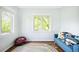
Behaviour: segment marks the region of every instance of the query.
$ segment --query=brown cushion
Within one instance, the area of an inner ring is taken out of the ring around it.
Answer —
[[[24,44],[28,42],[27,41],[26,37],[20,37],[16,38],[16,39],[14,43],[16,46],[19,46]]]

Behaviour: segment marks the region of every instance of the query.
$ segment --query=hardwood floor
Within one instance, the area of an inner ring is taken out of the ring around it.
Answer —
[[[57,44],[56,45],[54,41],[31,41],[28,43],[44,43],[48,44],[53,47],[59,52],[63,52],[63,51]],[[10,52],[18,46],[13,46],[6,51],[4,52]]]

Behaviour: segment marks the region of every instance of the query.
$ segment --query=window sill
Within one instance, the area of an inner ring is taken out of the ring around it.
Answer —
[[[0,33],[0,37],[2,35],[3,36],[4,35],[8,35],[12,33],[2,33],[1,35]]]

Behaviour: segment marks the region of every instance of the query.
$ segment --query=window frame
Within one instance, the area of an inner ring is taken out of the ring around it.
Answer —
[[[13,12],[5,9],[1,9],[0,12],[1,13],[0,16],[1,20],[0,18],[0,35],[2,35],[9,34],[14,32],[14,20],[15,16]],[[10,32],[2,32],[2,15],[4,12],[10,14],[11,16],[9,17],[12,17],[11,22],[11,27]]]
[[[51,24],[52,26],[51,21],[51,15],[47,14],[48,15],[33,15],[33,31],[36,32],[40,32],[38,31],[42,32],[40,31],[45,32],[51,32]],[[34,17],[37,16],[38,16],[42,18],[42,17],[47,16],[49,17],[48,21],[49,25],[49,29],[47,30],[44,29],[41,23],[41,28],[40,28],[37,30],[35,30],[35,21]]]

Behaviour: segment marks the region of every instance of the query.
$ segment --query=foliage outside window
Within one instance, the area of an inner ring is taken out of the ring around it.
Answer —
[[[37,31],[41,28],[46,31],[50,30],[49,29],[49,16],[35,16],[34,19],[34,30]]]
[[[11,27],[12,29],[11,25],[12,27],[12,15],[11,14],[7,12],[3,12],[2,15],[2,19],[1,24],[2,22],[2,28],[1,29],[3,33],[10,32],[11,32]]]

